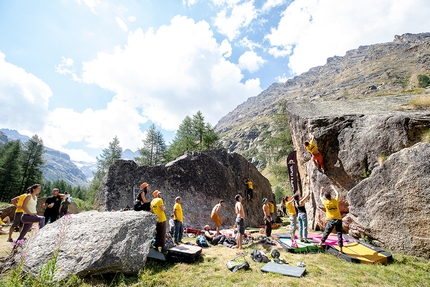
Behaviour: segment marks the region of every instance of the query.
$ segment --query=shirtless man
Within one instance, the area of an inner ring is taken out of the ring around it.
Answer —
[[[268,202],[267,198],[263,198],[262,203],[263,201],[263,205],[262,207],[264,215],[265,230],[266,236],[266,237],[270,237],[271,236],[272,228],[272,219],[269,206],[269,202]]]
[[[242,196],[238,193],[235,197],[236,201],[235,208],[236,217],[237,231],[236,239],[237,245],[232,248],[243,249],[242,244],[243,237],[245,232],[245,227],[244,220],[245,216],[243,206],[241,202],[242,202]]]
[[[222,220],[219,214],[219,209],[223,206],[224,202],[224,200],[220,200],[219,203],[214,206],[211,213],[211,218],[214,222],[216,227],[216,235],[220,235],[220,228]]]

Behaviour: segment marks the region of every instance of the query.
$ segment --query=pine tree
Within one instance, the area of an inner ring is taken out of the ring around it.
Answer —
[[[267,139],[263,148],[264,152],[260,154],[265,156],[264,160],[269,163],[269,171],[274,175],[275,182],[280,185],[275,187],[276,193],[276,198],[278,199],[286,194],[289,189],[288,180],[288,169],[285,160],[289,153],[293,151],[293,146],[288,121],[286,109],[286,101],[283,101],[278,104],[279,110],[273,117],[273,123],[272,130]]]
[[[37,183],[41,183],[43,179],[43,175],[41,169],[45,163],[43,159],[44,148],[42,139],[35,135],[27,141],[24,145],[23,153],[22,151],[21,156],[22,178],[19,190],[20,190],[20,193],[25,192],[26,189],[33,184]]]
[[[102,154],[97,158],[97,170],[93,174],[94,176],[90,183],[90,186],[86,195],[86,199],[90,201],[94,201],[95,196],[100,186],[102,180],[104,176],[105,176],[110,165],[114,163],[114,161],[121,158],[122,154],[122,150],[119,140],[116,135],[111,143],[110,141],[108,148],[102,150]]]
[[[208,123],[205,124],[203,115],[199,110],[191,119],[189,116],[185,117],[178,130],[175,137],[172,142],[167,151],[167,157],[169,161],[181,155],[187,151],[198,151],[210,149],[219,148],[220,147],[218,135],[215,132],[213,127]]]
[[[222,147],[221,146],[219,142],[219,136],[216,134],[214,126],[213,128],[210,123],[205,124],[205,128],[203,136],[203,148],[204,150],[215,149]]]
[[[204,140],[203,142],[205,131],[206,131],[205,126],[204,117],[201,112],[202,111],[198,111],[194,116],[193,114],[192,123],[192,134],[194,138],[195,149],[198,150],[203,150]]]
[[[20,157],[21,149],[21,144],[19,140],[15,141],[11,141],[7,142],[4,146],[0,146],[0,186],[1,196],[0,201],[8,201],[12,198],[18,195],[20,191],[19,187],[21,183],[22,173],[20,163],[17,159]]]
[[[114,161],[121,158],[122,154],[122,148],[121,148],[119,140],[117,136],[113,137],[113,141],[109,143],[109,147],[105,149],[102,150],[102,154],[101,154],[99,159],[99,157],[95,158],[97,159],[97,170],[94,174],[94,179],[101,181],[102,179],[105,175],[110,165],[114,163]]]
[[[154,124],[152,124],[147,132],[146,138],[143,141],[143,147],[139,149],[140,157],[136,157],[134,160],[141,165],[147,165],[152,166],[160,164],[164,162],[165,160],[166,145],[161,131],[157,130]]]

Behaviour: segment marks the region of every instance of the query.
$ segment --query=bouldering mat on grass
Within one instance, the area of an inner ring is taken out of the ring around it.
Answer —
[[[305,273],[306,269],[301,267],[295,267],[283,264],[278,264],[273,262],[269,262],[263,266],[260,270],[264,272],[272,272],[277,273],[288,276],[297,277],[301,277]]]
[[[332,246],[337,245],[338,240],[337,235],[338,234],[330,234],[327,238],[324,244],[327,245]],[[309,232],[308,235],[309,238],[312,238],[312,240],[318,243],[321,241],[322,235],[322,234],[313,233]],[[343,245],[347,244],[349,242],[346,240],[346,236],[343,235]]]
[[[292,242],[291,238],[287,237],[282,237],[278,239],[279,244],[286,250],[289,252],[298,253],[318,252],[319,248],[317,247],[316,242],[312,241],[313,240],[309,238],[309,243],[301,242],[302,241],[296,239],[295,241],[297,245],[297,247],[296,248]]]
[[[149,248],[149,252],[147,257],[153,259],[161,261],[166,261],[164,254],[152,248]]]
[[[340,253],[340,247],[336,246],[330,246],[328,249],[329,252],[347,261],[352,262],[366,264],[386,264],[392,260],[392,255],[385,251],[369,244],[357,241],[346,244],[343,248],[343,253]]]

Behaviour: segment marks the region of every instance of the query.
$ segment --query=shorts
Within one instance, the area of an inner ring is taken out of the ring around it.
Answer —
[[[217,227],[220,227],[221,223],[221,221],[220,217],[216,214],[211,214],[211,218],[214,222]]]
[[[244,235],[245,233],[245,228],[244,219],[240,218],[236,218],[237,228],[238,233],[241,233],[239,234]]]
[[[17,212],[19,213],[15,213],[12,225],[15,228],[22,226],[23,224],[21,220],[21,218],[23,214],[22,212]]]

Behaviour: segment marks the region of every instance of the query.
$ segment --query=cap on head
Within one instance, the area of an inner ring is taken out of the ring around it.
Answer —
[[[204,230],[209,230],[210,228],[210,226],[209,225],[205,225],[204,228]]]
[[[235,197],[236,201],[239,201],[239,198],[242,196],[239,194],[238,193]]]
[[[175,202],[178,202],[179,199],[180,201],[181,197],[180,198],[179,196],[175,198]]]
[[[155,190],[152,194],[155,199],[156,196],[157,198],[160,193],[161,195],[161,192],[157,190]]]
[[[140,187],[142,188],[140,189],[145,189],[143,188],[148,187],[148,183],[144,182],[145,183],[142,183]]]
[[[267,200],[267,198],[263,198],[262,201],[262,203],[265,203]]]

